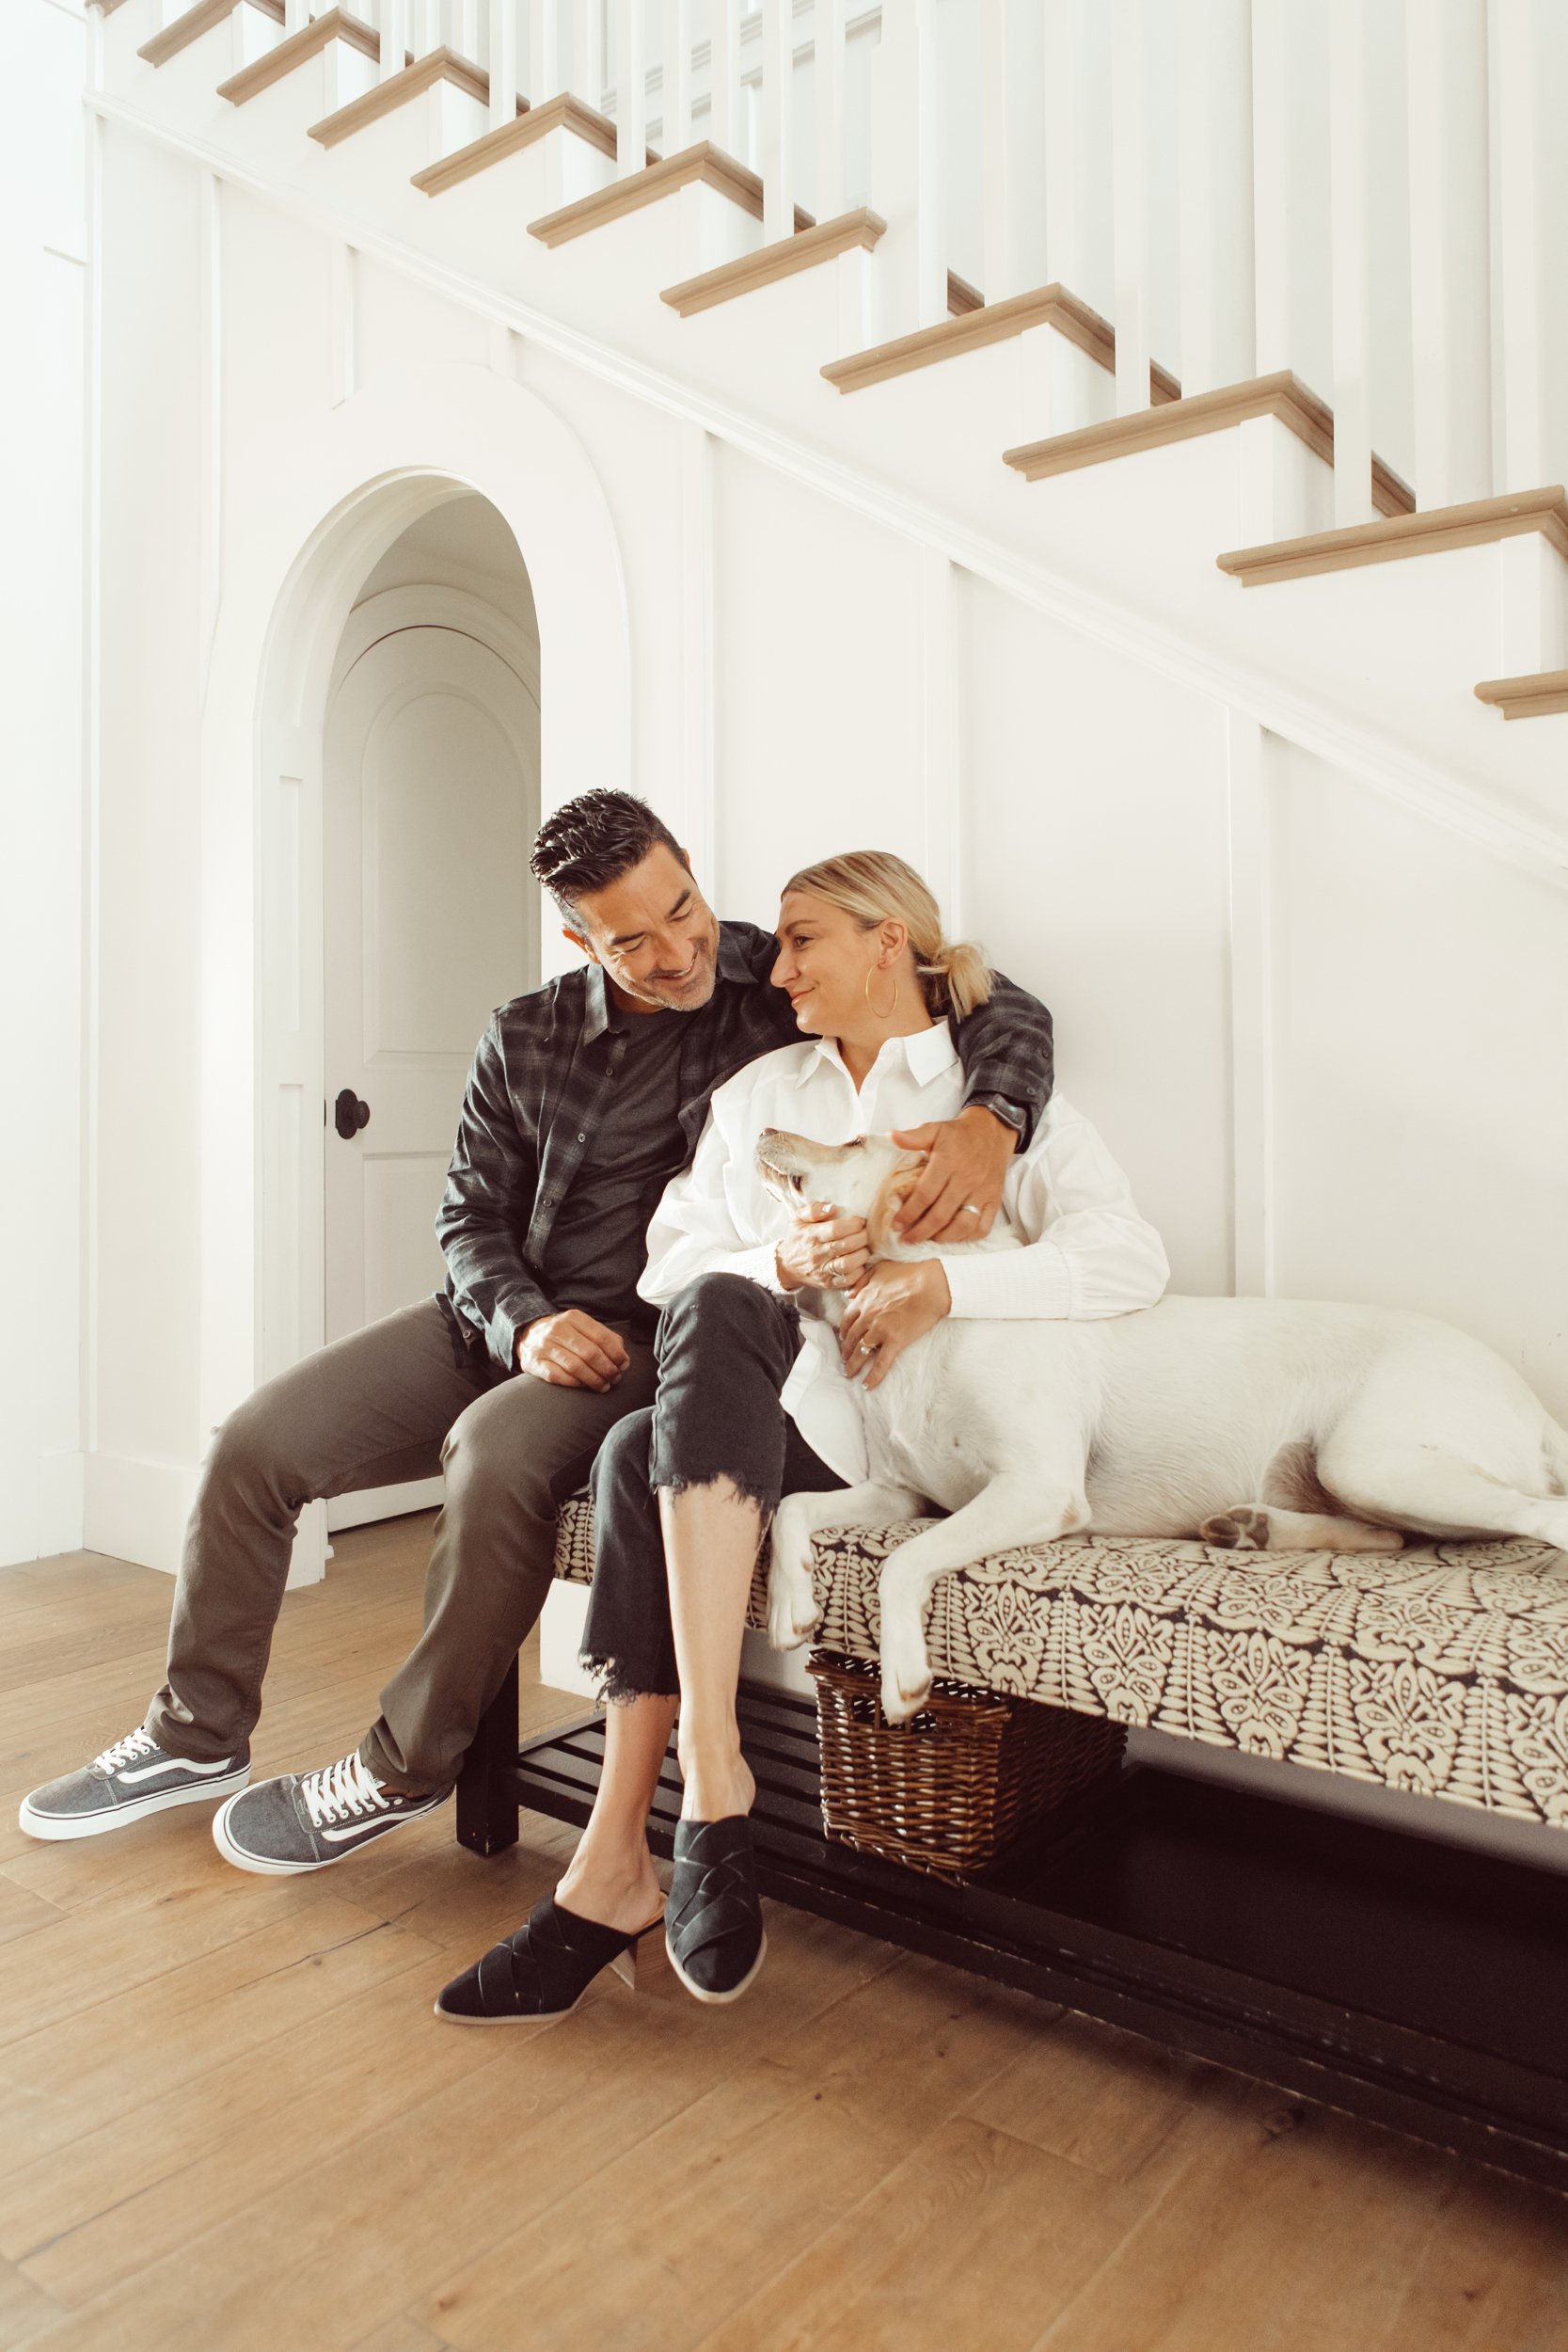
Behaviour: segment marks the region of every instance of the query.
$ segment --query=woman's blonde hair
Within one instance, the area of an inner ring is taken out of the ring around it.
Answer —
[[[902,859],[886,851],[861,851],[832,857],[797,872],[784,886],[784,895],[799,889],[840,909],[868,931],[891,917],[905,923],[927,1008],[936,1016],[951,1013],[959,1022],[990,999],[992,974],[979,947],[968,943],[947,943],[942,934],[941,913],[935,898],[921,876]]]

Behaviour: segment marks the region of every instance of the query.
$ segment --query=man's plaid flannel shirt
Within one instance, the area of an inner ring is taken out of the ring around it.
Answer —
[[[540,1280],[555,1216],[592,1142],[623,1047],[610,1022],[610,998],[603,968],[589,964],[500,1007],[480,1042],[468,1081],[436,1232],[449,1269],[445,1296],[466,1346],[484,1346],[499,1368],[515,1369],[517,1336],[531,1322],[556,1310]],[[689,1016],[679,1066],[685,1157],[695,1149],[712,1091],[746,1063],[800,1037],[786,995],[766,984],[778,950],[773,936],[748,923],[721,924],[716,988],[706,1007]],[[1028,1138],[1053,1090],[1053,1038],[1050,1013],[1037,1000],[997,975],[991,1000],[954,1030],[969,1083],[966,1100],[1013,1107]]]

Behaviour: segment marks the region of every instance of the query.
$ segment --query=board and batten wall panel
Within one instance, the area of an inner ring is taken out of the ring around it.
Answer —
[[[965,928],[1002,968],[1046,998],[1055,1020],[1058,1076],[1064,1093],[1095,1121],[1167,1245],[1175,1289],[1210,1294],[1232,1288],[1225,712],[1213,702],[1088,641],[968,575],[961,580],[961,852]]]
[[[1560,1421],[1568,1419],[1568,905],[1560,892],[1380,799],[1298,747],[1271,744],[1274,990],[1275,1273],[1280,1294],[1393,1303],[1446,1318],[1488,1343],[1526,1376]]]
[[[626,612],[605,615],[607,641],[626,624],[630,633],[633,773],[594,777],[594,783],[639,790],[681,832],[691,831],[697,795],[684,755],[679,583],[681,567],[681,429],[673,420],[537,346],[515,343],[516,378],[562,417],[588,453],[612,516],[624,577]],[[546,906],[542,914],[545,973],[567,969],[577,951],[562,949],[554,910]],[[551,612],[542,605],[538,614],[542,701],[552,693]],[[547,771],[542,777],[543,806],[547,810],[559,799]],[[525,524],[518,536],[525,565],[531,553]]]
[[[405,368],[426,354],[446,363],[487,364],[491,331],[485,319],[361,253],[354,259],[352,294],[356,349],[355,373],[358,382],[370,382],[382,368]]]
[[[266,497],[268,477],[290,463],[291,435],[296,415],[320,408],[330,396],[326,358],[332,346],[332,278],[336,250],[328,239],[230,182],[220,188],[224,500],[229,519],[240,523],[249,499]]]
[[[155,146],[104,126],[102,577],[103,581],[99,1149],[98,1453],[137,1471],[196,1464],[205,1440],[198,1425],[198,1030],[199,790],[199,174]]]
[[[10,360],[1,399],[11,426],[5,512],[7,560],[0,596],[0,797],[4,802],[6,858],[0,872],[0,1221],[8,1237],[6,1312],[0,1316],[0,1565],[77,1547],[81,1534],[83,947],[83,424],[86,232],[83,171],[83,17],[42,0],[20,0],[8,18],[8,76],[0,95],[0,283],[6,286]]]
[[[922,568],[919,549],[729,449],[717,461],[715,491],[716,901],[721,913],[774,926],[781,885],[799,866],[830,854],[875,846],[921,863],[925,835],[922,724]]]

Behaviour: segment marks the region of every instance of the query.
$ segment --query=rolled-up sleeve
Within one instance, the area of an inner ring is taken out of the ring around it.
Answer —
[[[965,1074],[965,1102],[979,1096],[998,1095],[1017,1105],[1024,1120],[1021,1148],[1027,1147],[1053,1095],[1054,1082],[1053,1021],[1049,1009],[1037,997],[993,970],[990,1000],[951,1027]]]
[[[943,1258],[955,1316],[982,1319],[1101,1319],[1150,1307],[1164,1295],[1170,1274],[1160,1234],[1138,1213],[1128,1180],[1088,1121],[1073,1113],[1030,1147],[1011,1215],[1028,1238],[1022,1248],[978,1249]]]

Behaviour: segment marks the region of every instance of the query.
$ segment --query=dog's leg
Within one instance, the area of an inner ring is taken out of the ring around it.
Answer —
[[[1271,1505],[1236,1505],[1205,1520],[1198,1531],[1200,1541],[1218,1547],[1264,1551],[1397,1552],[1403,1548],[1403,1537],[1397,1532],[1341,1516],[1294,1511]]]
[[[820,1613],[816,1600],[811,1566],[813,1535],[825,1526],[871,1526],[890,1523],[918,1514],[925,1500],[909,1490],[892,1485],[871,1482],[847,1489],[801,1492],[783,1497],[772,1522],[768,1586],[768,1633],[770,1646],[777,1651],[801,1646],[815,1627]]]
[[[1544,1541],[1568,1553],[1568,1499],[1532,1495],[1468,1460],[1433,1445],[1386,1451],[1336,1438],[1323,1453],[1322,1473],[1345,1502],[1435,1538],[1462,1539],[1471,1535],[1517,1535]]]
[[[925,1613],[938,1577],[1000,1549],[1080,1531],[1088,1521],[1080,1484],[1047,1469],[1000,1474],[972,1502],[897,1549],[884,1564],[879,1580],[882,1708],[890,1722],[904,1722],[917,1712],[928,1694],[932,1677],[925,1632]]]

